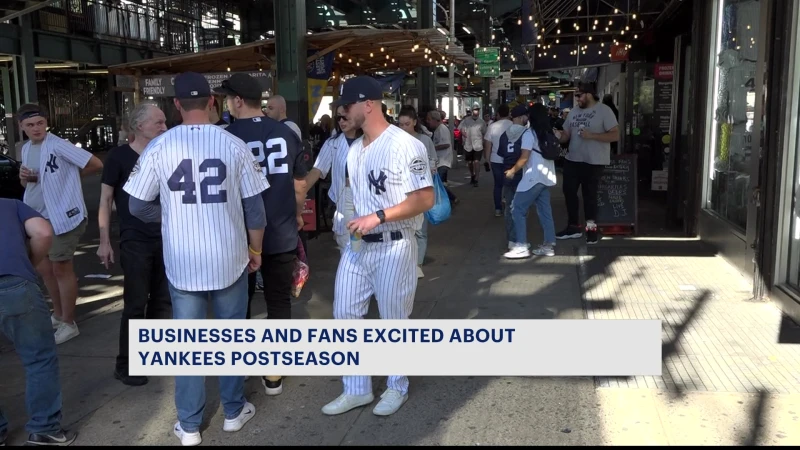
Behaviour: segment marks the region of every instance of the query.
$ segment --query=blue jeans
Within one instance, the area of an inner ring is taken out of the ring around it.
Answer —
[[[222,290],[206,292],[190,292],[177,289],[170,283],[170,291],[173,308],[173,318],[177,320],[201,320],[207,318],[207,306],[210,298],[215,319],[246,319],[248,307],[248,274],[246,270],[234,284]],[[177,376],[175,380],[175,401],[179,420],[183,430],[190,433],[199,431],[203,417],[206,400],[205,378],[201,376]],[[239,415],[245,404],[244,387],[244,376],[219,376],[220,397],[226,419],[233,419]]]
[[[427,247],[428,234],[427,231],[428,227],[428,223],[427,219],[423,216],[423,223],[420,230],[417,230],[415,233],[418,249],[418,260],[417,265],[419,266],[423,265]]]
[[[11,340],[24,366],[26,374],[26,408],[30,418],[25,429],[30,433],[45,433],[61,431],[62,405],[59,366],[50,313],[38,285],[19,277],[6,275],[0,277],[0,331]],[[8,421],[0,411],[0,435],[7,433]]]
[[[544,244],[555,244],[556,240],[555,235],[555,231],[551,208],[549,187],[539,183],[527,191],[516,193],[511,209],[516,231],[517,242],[523,244],[527,243],[527,239],[526,218],[529,209],[535,202],[540,223],[542,227],[544,235]]]
[[[491,167],[494,180],[493,198],[494,202],[495,210],[498,211],[502,210],[502,196],[505,177],[505,173],[504,164],[500,163],[496,163],[492,162]],[[510,208],[510,203],[506,206]]]
[[[516,192],[516,185],[504,185],[502,188],[502,193],[506,203],[506,207],[504,211],[504,216],[507,235],[507,240],[510,242],[519,242],[516,235],[515,220],[512,214],[512,210],[511,206],[514,200]]]

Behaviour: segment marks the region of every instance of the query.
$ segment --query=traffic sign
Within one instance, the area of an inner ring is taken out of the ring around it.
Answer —
[[[482,47],[474,49],[474,55],[476,62],[476,74],[481,77],[498,77],[500,74],[500,47]]]

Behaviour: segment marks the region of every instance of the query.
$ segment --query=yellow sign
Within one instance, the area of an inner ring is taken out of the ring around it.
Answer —
[[[308,89],[309,123],[313,123],[315,117],[326,91],[328,84],[328,80],[323,80],[307,78]]]

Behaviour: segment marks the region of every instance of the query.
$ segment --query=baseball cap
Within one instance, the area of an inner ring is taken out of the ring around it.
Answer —
[[[236,73],[228,79],[222,81],[221,85],[214,89],[214,93],[228,96],[239,97],[243,99],[256,100],[260,100],[263,94],[261,86],[257,80],[248,74],[242,73]]]
[[[175,77],[174,82],[175,97],[179,99],[186,99],[210,97],[211,93],[209,84],[205,76],[194,72],[184,72]]]
[[[359,76],[348,80],[340,86],[340,97],[332,104],[335,107],[352,104],[368,100],[383,100],[383,90],[379,82],[374,78],[367,76]]]
[[[524,116],[528,114],[528,110],[527,105],[522,104],[514,107],[511,112],[511,117],[514,118]]]
[[[475,103],[472,108],[472,110],[480,110],[481,108],[479,104],[477,103]]]

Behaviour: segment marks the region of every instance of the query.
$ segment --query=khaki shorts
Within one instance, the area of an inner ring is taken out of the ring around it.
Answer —
[[[86,230],[88,222],[88,218],[85,218],[76,228],[66,233],[59,235],[55,235],[48,255],[50,260],[56,262],[62,262],[72,260],[80,240]]]

